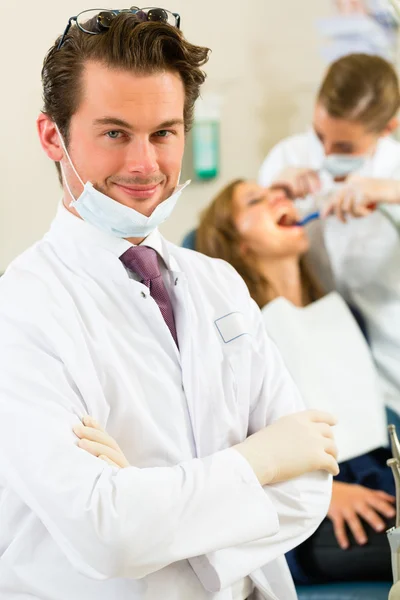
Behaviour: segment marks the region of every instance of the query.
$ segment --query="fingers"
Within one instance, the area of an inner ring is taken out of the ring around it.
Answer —
[[[283,181],[283,182],[278,181],[274,183],[267,189],[274,191],[274,190],[278,190],[283,191],[287,198],[294,201],[295,197],[294,191],[293,189],[288,183]]]
[[[85,439],[80,439],[78,443],[79,447],[85,450],[94,456],[98,457],[103,456],[108,458],[118,466],[122,468],[126,467],[125,458],[123,454],[103,444]]]
[[[106,456],[104,455],[100,455],[98,458],[109,464],[111,466],[119,468],[121,467],[116,463]]]
[[[337,216],[342,222],[346,222],[346,215],[354,215],[355,205],[355,194],[353,188],[346,188],[341,200],[337,207]]]
[[[311,193],[315,193],[321,190],[321,182],[318,174],[314,171],[310,171],[308,174],[308,186]]]
[[[323,437],[324,437],[331,440],[334,438],[334,434],[333,430],[331,426],[325,423],[316,423],[315,426]]]
[[[347,534],[345,523],[344,519],[340,516],[336,516],[338,517],[331,518],[333,526],[335,536],[339,546],[344,550],[349,547],[349,540]]]
[[[336,460],[337,460],[338,453],[338,449],[333,439],[331,439],[325,438],[325,449],[324,447],[325,452],[331,456]]]
[[[345,223],[346,221],[344,206],[351,207],[352,199],[351,195],[353,190],[345,188],[342,192],[338,194],[335,200],[334,214],[341,222]]]
[[[321,211],[321,217],[325,218],[331,215],[333,215],[343,222],[345,222],[345,218],[343,208],[344,201],[349,205],[350,198],[347,193],[347,188],[340,190],[336,193],[333,196],[323,207]]]
[[[320,190],[321,184],[318,173],[310,169],[300,168],[295,167],[293,168],[289,168],[284,170],[273,183],[273,186],[285,187],[289,192],[291,198],[303,198],[310,194],[314,193]]]
[[[365,505],[360,507],[356,507],[357,512],[372,528],[378,532],[384,531],[385,527],[385,521],[380,517],[376,511],[367,505]]]
[[[314,171],[310,170],[306,170],[298,173],[297,177],[295,177],[295,188],[297,197],[303,198],[310,194],[315,193],[320,189],[321,185],[320,180],[318,174]]]
[[[333,415],[330,413],[324,411],[314,410],[303,411],[308,414],[311,420],[312,421],[316,423],[324,423],[328,425],[333,426],[337,424],[337,418]]]
[[[323,464],[322,469],[334,476],[338,475],[340,471],[338,464],[334,457],[330,454],[325,452],[322,460]]]
[[[93,427],[91,428],[97,429],[101,431],[105,431],[104,430],[98,423],[94,418],[89,415],[85,415],[82,420],[82,423],[87,427]]]
[[[321,214],[322,218],[325,218],[330,215],[335,215],[341,222],[345,223],[348,216],[358,218],[367,216],[373,212],[376,208],[376,204],[369,202],[367,204],[367,198],[364,194],[362,185],[353,180],[335,193],[333,197],[326,206],[322,209]]]
[[[121,450],[116,442],[111,436],[101,429],[95,429],[92,427],[85,427],[84,425],[78,424],[73,429],[74,433],[81,439],[86,439],[91,441],[96,442],[114,449],[118,451]]]
[[[320,210],[321,218],[323,219],[327,218],[329,216],[334,214],[335,207],[335,203],[334,201],[330,201],[325,204],[325,206]]]
[[[344,514],[344,518],[354,537],[354,538],[359,545],[363,545],[367,543],[368,539],[360,519],[356,513],[352,511]]]
[[[368,501],[369,505],[377,511],[386,517],[391,518],[395,516],[396,512],[391,502],[381,498],[377,493],[373,493]]]
[[[395,496],[393,496],[383,491],[379,490],[374,490],[375,496],[379,496],[382,499],[390,503],[394,503],[396,500]]]

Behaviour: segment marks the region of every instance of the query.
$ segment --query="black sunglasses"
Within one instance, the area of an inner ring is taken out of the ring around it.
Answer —
[[[140,22],[145,22],[149,21],[165,23],[180,29],[180,15],[161,8],[151,7],[141,9],[134,6],[128,9],[120,9],[116,10],[104,9],[93,9],[83,11],[77,15],[70,18],[58,45],[57,50],[61,48],[65,40],[69,30],[74,21],[82,32],[92,35],[97,35],[107,31],[110,27],[113,21],[119,14],[126,13],[134,13]]]

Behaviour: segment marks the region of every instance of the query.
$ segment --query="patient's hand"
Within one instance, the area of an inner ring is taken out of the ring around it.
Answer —
[[[349,541],[346,530],[346,523],[352,532],[357,543],[363,546],[367,541],[367,536],[363,527],[360,517],[377,531],[383,531],[386,525],[380,515],[390,518],[395,516],[395,510],[393,506],[395,499],[394,497],[382,491],[374,490],[355,484],[334,481],[333,486],[331,503],[329,508],[328,515],[333,524],[335,535],[339,545],[343,549],[349,548]]]
[[[76,425],[73,429],[74,433],[80,438],[78,445],[83,449],[111,465],[120,468],[130,467],[129,463],[115,440],[103,430],[95,420],[89,416],[83,418],[83,424]]]

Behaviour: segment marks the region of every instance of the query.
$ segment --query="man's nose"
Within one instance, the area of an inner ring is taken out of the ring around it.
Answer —
[[[137,174],[143,176],[148,176],[158,171],[158,165],[156,149],[149,139],[134,139],[130,144],[126,158],[127,168],[128,171],[133,174]]]

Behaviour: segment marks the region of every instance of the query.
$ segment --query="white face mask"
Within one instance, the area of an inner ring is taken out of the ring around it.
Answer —
[[[188,186],[190,181],[176,187],[173,194],[157,206],[151,215],[147,217],[134,209],[121,204],[94,188],[91,182],[84,183],[75,169],[60,132],[56,124],[57,130],[63,149],[74,172],[84,188],[81,195],[75,199],[70,189],[64,170],[60,162],[60,165],[64,181],[72,200],[69,206],[75,209],[81,218],[104,232],[120,238],[145,238],[168,218],[172,212],[184,188]]]
[[[369,157],[365,155],[355,155],[333,154],[325,157],[322,167],[322,169],[327,171],[332,177],[337,178],[347,177],[347,176],[360,170],[365,166]]]

